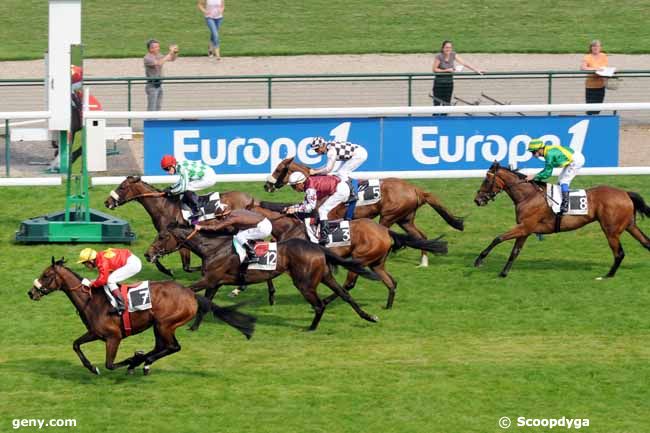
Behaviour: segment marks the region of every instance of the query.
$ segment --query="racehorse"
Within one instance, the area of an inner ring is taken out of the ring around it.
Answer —
[[[416,239],[411,236],[396,233],[370,219],[361,218],[350,221],[350,245],[328,248],[333,253],[343,258],[351,257],[359,261],[362,265],[367,266],[377,273],[388,290],[387,309],[392,308],[398,282],[385,270],[385,263],[389,253],[408,247],[419,249],[437,254],[447,254],[447,243],[438,239],[434,240],[424,240]],[[285,215],[278,212],[283,205],[262,201],[259,206],[254,206],[252,210],[267,217],[272,223],[273,229],[272,236],[279,241],[295,238],[309,240],[304,222],[294,215]],[[343,287],[348,291],[355,287],[358,275],[353,272],[349,272]],[[338,296],[333,294],[325,300],[329,302]]]
[[[405,231],[414,238],[423,240],[427,237],[415,224],[416,211],[424,204],[430,205],[449,225],[458,230],[464,230],[464,224],[463,219],[455,216],[446,208],[434,194],[425,191],[409,182],[396,178],[384,178],[380,183],[381,200],[375,204],[355,207],[353,218],[373,218],[380,215],[379,223],[384,226],[390,228],[393,224],[397,224]],[[280,162],[264,184],[265,192],[272,192],[287,184],[289,175],[295,171],[299,171],[308,176],[310,168],[297,162],[291,157]],[[347,209],[343,204],[330,211],[329,219],[344,218]],[[422,251],[421,266],[428,266],[428,261],[426,251]]]
[[[108,209],[112,209],[136,199],[145,209],[150,216],[155,227],[158,232],[162,231],[171,223],[185,224],[182,214],[180,198],[176,197],[167,197],[163,192],[141,180],[140,176],[128,176],[119,186],[116,190],[112,191],[105,201],[105,205]],[[249,208],[253,203],[253,198],[247,193],[233,191],[220,194],[221,202],[227,205],[232,209]],[[192,272],[199,269],[190,267],[190,251],[185,248],[179,250],[181,257],[183,269],[187,272]],[[161,271],[171,276],[173,275],[157,262],[156,264]]]
[[[137,366],[144,363],[143,371],[145,375],[149,374],[151,363],[181,350],[181,347],[175,336],[175,330],[187,322],[198,313],[205,314],[211,311],[218,318],[237,329],[249,339],[253,334],[256,319],[252,316],[236,311],[236,307],[221,308],[204,297],[195,294],[189,289],[173,281],[150,282],[149,286],[153,308],[148,310],[131,313],[132,334],[134,335],[154,326],[155,348],[146,354],[137,352],[131,357],[120,362],[114,363],[120,342],[124,338],[120,325],[120,316],[108,314],[111,306],[102,289],[90,289],[81,284],[82,278],[64,265],[64,259],[56,261],[52,256],[52,262],[34,282],[28,294],[34,302],[57,290],[63,291],[74,305],[80,317],[87,329],[86,333],[74,341],[73,349],[87,369],[96,375],[100,375],[100,370],[88,360],[82,351],[80,345],[100,339],[106,343],[106,354],[105,365],[110,371],[128,365],[128,372],[132,373]]]
[[[163,255],[171,253],[181,247],[186,246],[203,259],[203,278],[189,286],[195,291],[206,290],[205,295],[208,299],[212,300],[221,285],[253,284],[270,280],[284,273],[289,273],[294,285],[314,309],[315,315],[309,328],[312,332],[317,328],[327,304],[317,294],[318,283],[323,283],[350,305],[362,319],[372,322],[377,322],[378,318],[365,312],[350,295],[347,290],[340,286],[333,276],[333,268],[339,265],[366,278],[378,280],[379,276],[362,266],[356,260],[344,259],[317,245],[300,239],[292,239],[277,243],[277,259],[276,270],[270,271],[249,269],[241,276],[239,255],[234,252],[233,237],[196,231],[191,228],[171,225],[166,232],[161,232],[144,255],[150,262]],[[196,329],[204,316],[198,313],[191,329]]]
[[[530,234],[546,234],[556,232],[557,218],[547,203],[545,183],[541,186],[534,182],[527,181],[526,176],[520,173],[501,166],[495,161],[488,170],[474,201],[479,206],[484,206],[504,189],[515,205],[517,224],[510,230],[496,237],[488,247],[482,251],[473,264],[478,268],[494,247],[504,241],[516,239],[510,256],[499,276],[506,277]],[[560,220],[559,231],[570,231],[578,229],[594,221],[599,221],[614,256],[614,262],[605,278],[614,276],[624,257],[624,253],[620,240],[621,233],[626,230],[647,249],[650,250],[650,240],[636,224],[635,213],[639,213],[643,216],[650,216],[650,209],[639,194],[607,186],[598,186],[586,190],[589,210],[588,215],[564,215]]]

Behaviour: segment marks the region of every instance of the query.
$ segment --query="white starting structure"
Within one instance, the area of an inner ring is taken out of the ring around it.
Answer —
[[[86,128],[81,128],[81,172],[73,175],[72,163],[70,157],[74,136],[69,138],[72,127],[72,113],[73,91],[81,90],[83,73],[83,57],[81,47],[81,0],[49,0],[49,45],[46,57],[47,73],[45,78],[48,131],[51,137],[58,139],[59,149],[60,171],[67,174],[65,210],[23,221],[16,235],[16,241],[29,243],[60,242],[130,242],[136,238],[127,222],[89,208],[89,184],[86,135]],[[75,95],[75,104],[88,105],[88,91],[82,101],[78,91]],[[100,158],[104,161],[103,166],[95,164],[96,169],[105,170],[105,142],[101,142],[104,147]],[[77,73],[75,81],[79,88],[72,89],[72,73]],[[96,120],[90,123],[97,125],[105,123]],[[80,106],[79,110],[83,113],[85,107]]]

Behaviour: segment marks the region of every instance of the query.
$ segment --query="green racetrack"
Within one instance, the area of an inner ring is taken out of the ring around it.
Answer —
[[[597,223],[579,231],[529,240],[507,279],[497,277],[510,252],[511,242],[498,246],[481,269],[472,267],[473,259],[493,238],[513,225],[513,206],[505,194],[483,209],[473,204],[480,179],[419,181],[415,182],[436,193],[453,212],[466,216],[466,232],[451,230],[432,209],[422,208],[416,221],[432,237],[443,233],[449,242],[449,256],[431,258],[429,269],[416,268],[419,252],[405,250],[390,258],[388,268],[399,282],[394,310],[383,310],[387,293],[381,283],[362,280],[352,294],[366,309],[382,319],[378,325],[364,322],[339,300],[326,311],[317,333],[304,332],[313,317],[310,308],[284,276],[278,281],[277,305],[267,306],[265,285],[253,286],[239,298],[251,302],[244,309],[258,316],[257,332],[250,342],[225,325],[208,320],[196,334],[181,328],[177,334],[183,350],[154,364],[151,376],[127,376],[125,370],[107,371],[104,367],[104,346],[100,341],[83,346],[88,356],[103,372],[96,378],[81,366],[70,345],[85,329],[64,293],[55,293],[36,303],[25,294],[53,256],[74,259],[83,245],[15,245],[12,238],[21,220],[62,208],[64,188],[0,188],[2,225],[0,229],[2,282],[0,286],[2,341],[0,357],[0,431],[12,431],[12,418],[76,418],[77,428],[50,431],[162,433],[186,431],[217,432],[497,432],[499,418],[590,418],[589,432],[647,432],[650,420],[647,403],[650,398],[650,322],[649,253],[627,234],[621,239],[627,255],[615,280],[595,281],[612,265],[611,253]],[[155,234],[148,216],[135,202],[113,212],[130,221],[139,238],[131,247],[140,257]],[[579,187],[608,184],[639,192],[649,201],[650,189],[645,176],[595,177],[582,176],[573,185]],[[264,193],[260,184],[219,184],[219,190],[241,189],[263,199],[298,200],[298,194],[285,190],[274,195]],[[154,345],[151,332],[124,340],[118,360]],[[94,207],[101,210],[110,187],[95,187],[90,194]],[[199,276],[183,274],[176,256],[165,259],[186,284]],[[149,263],[140,274],[143,279],[164,279]],[[224,288],[215,299],[220,304],[231,304]],[[640,221],[641,228],[650,234],[650,221]],[[70,267],[91,278],[78,264]],[[509,431],[546,431],[513,427]]]

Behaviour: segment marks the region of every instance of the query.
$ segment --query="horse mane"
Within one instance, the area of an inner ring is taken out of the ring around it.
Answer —
[[[294,204],[295,203],[284,203],[276,202],[264,201],[260,201],[259,203],[259,207],[276,212],[280,212],[285,208]]]
[[[500,168],[505,170],[511,173],[516,175],[519,179],[525,179],[527,176],[521,172],[519,168],[513,169],[510,168],[510,167],[499,165],[497,163],[497,168]]]

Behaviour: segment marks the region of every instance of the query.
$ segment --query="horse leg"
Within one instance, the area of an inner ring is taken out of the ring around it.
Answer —
[[[348,291],[341,287],[331,274],[323,275],[321,282],[327,286],[352,307],[357,314],[362,318],[370,322],[378,322],[378,317],[374,315],[371,315],[365,312],[351,296]]]
[[[348,291],[355,287],[357,279],[358,279],[358,274],[357,274],[353,272],[348,272],[346,279],[346,280],[343,287]],[[327,305],[333,301],[338,298],[338,294],[334,293],[323,300],[324,304]]]
[[[198,271],[201,271],[202,267],[196,267],[192,268],[190,265],[191,259],[191,251],[188,249],[184,248],[179,250],[179,254],[181,255],[182,266],[184,271],[190,273]]]
[[[268,299],[269,305],[274,305],[275,303],[275,294],[276,290],[274,286],[273,282],[270,278],[267,282],[268,294]]]
[[[608,242],[614,256],[614,262],[612,266],[609,271],[604,278],[609,278],[614,277],[619,267],[625,256],[620,240],[620,234],[614,234],[606,233]],[[603,279],[603,277],[599,277],[598,280]]]
[[[371,268],[380,276],[382,281],[387,288],[389,292],[387,300],[386,309],[391,309],[393,305],[396,292],[397,284],[393,277],[385,270],[383,262],[382,264]]]
[[[486,257],[487,257],[494,247],[503,242],[514,238],[518,238],[524,236],[528,236],[529,234],[524,226],[519,224],[507,232],[506,232],[496,237],[490,244],[487,248],[482,251],[476,259],[474,263],[474,267],[480,267]]]
[[[200,327],[206,313],[198,309],[194,320],[192,324],[188,330],[195,331]],[[221,285],[220,284],[206,289],[205,297],[212,301],[218,290]]]
[[[162,349],[146,357],[143,369],[144,376],[150,374],[150,366],[156,361],[164,357],[180,351],[181,347],[174,334],[174,329],[167,327],[163,329],[159,329],[160,336],[162,344]]]
[[[95,341],[99,339],[99,337],[93,333],[89,331],[84,334],[77,339],[73,343],[73,349],[81,361],[84,367],[86,368],[94,374],[99,375],[100,373],[99,369],[90,362],[82,351],[80,347],[83,344],[90,342]]]
[[[134,374],[134,369],[140,365],[145,362],[146,358],[154,354],[163,349],[163,343],[158,330],[155,326],[153,330],[155,338],[155,343],[154,348],[150,351],[146,353],[140,352],[136,352],[133,357],[129,358],[129,363],[127,373],[130,374]]]
[[[315,331],[317,328],[325,310],[326,306],[323,302],[319,297],[316,290],[316,286],[310,286],[305,284],[301,284],[296,286],[304,297],[304,299],[312,305],[315,315],[308,329],[310,331]]]
[[[105,346],[106,346],[105,367],[109,370],[114,370],[121,367],[128,365],[132,362],[131,358],[127,359],[116,364],[114,363],[121,340],[121,338],[117,336],[112,336],[107,338]]]
[[[637,241],[641,243],[642,246],[649,250],[650,250],[650,240],[640,229],[636,224],[633,224],[627,228],[628,233],[634,237]]]
[[[413,237],[419,240],[426,240],[426,236],[414,223],[415,213],[412,213],[406,218],[397,224],[406,232]],[[421,253],[421,261],[418,267],[428,267],[428,256],[426,251],[422,250]]]
[[[524,236],[516,239],[515,243],[512,249],[511,254],[505,266],[499,275],[502,277],[506,277],[508,274],[515,260],[519,254],[525,243],[528,237],[529,236]]]

